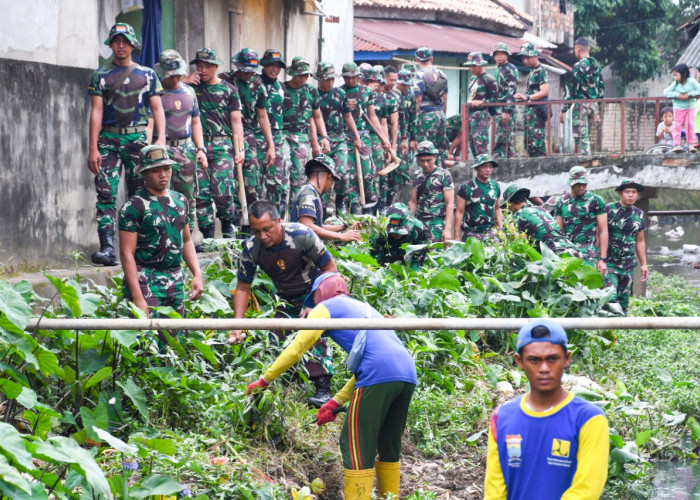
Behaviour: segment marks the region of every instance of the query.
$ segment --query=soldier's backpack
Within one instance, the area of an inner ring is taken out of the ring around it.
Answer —
[[[442,96],[447,92],[447,81],[443,72],[433,66],[423,72],[424,89],[423,91],[424,101],[427,97],[428,101],[441,105],[442,101]]]

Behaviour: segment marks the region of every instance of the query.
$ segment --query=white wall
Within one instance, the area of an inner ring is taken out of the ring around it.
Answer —
[[[323,51],[323,59],[334,64],[337,73],[340,74],[342,65],[353,60],[354,53],[353,48],[353,26],[354,10],[352,0],[335,0],[324,2],[324,9],[327,15],[331,16],[335,16],[339,18],[339,24],[330,23],[324,21],[323,28],[323,36],[324,40]]]
[[[97,35],[97,2],[93,0],[33,0],[29,1],[7,0],[0,0],[0,58],[29,61],[84,68],[93,68],[96,64],[99,46],[102,42]]]

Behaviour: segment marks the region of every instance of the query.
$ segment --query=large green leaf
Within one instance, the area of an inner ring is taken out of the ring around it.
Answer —
[[[32,462],[32,456],[26,449],[26,443],[19,432],[12,426],[4,422],[0,422],[0,447],[7,455],[11,457],[26,469],[33,469],[35,468]]]
[[[137,447],[126,443],[120,439],[112,435],[107,431],[97,427],[93,427],[92,430],[97,436],[100,440],[106,442],[111,447],[122,453],[134,454],[137,453],[138,449]]]
[[[23,411],[23,417],[28,423],[34,435],[39,437],[45,439],[52,427],[51,416],[44,412],[37,412],[30,410]]]
[[[2,391],[8,399],[14,399],[19,396],[22,391],[23,387],[20,383],[4,378],[0,378],[0,391]]]
[[[0,327],[4,328],[9,331],[22,334],[29,323],[32,311],[30,305],[20,292],[16,290],[6,281],[0,279]]]
[[[642,460],[635,442],[631,441],[626,443],[622,448],[613,448],[610,454],[610,461],[613,463],[636,463],[642,461]]]
[[[429,287],[431,288],[445,290],[461,291],[461,285],[456,276],[458,270],[452,269],[443,269],[429,281]]]
[[[19,403],[26,408],[30,409],[35,407],[37,403],[37,395],[35,391],[27,387],[23,387],[21,394],[16,398]]]
[[[93,374],[88,380],[85,385],[85,389],[88,389],[98,384],[102,381],[108,378],[112,373],[112,368],[109,366],[107,366],[102,368]]]
[[[468,242],[469,249],[471,253],[470,261],[476,266],[482,266],[485,261],[485,254],[484,247],[483,243],[479,240],[475,238],[470,238]]]
[[[77,318],[81,316],[81,309],[79,293],[77,288],[68,283],[64,283],[60,278],[48,275],[49,274],[43,273],[46,277],[59,292],[61,296],[61,302],[66,312],[71,313],[73,317]]]
[[[215,366],[218,366],[218,360],[217,360],[214,352],[209,345],[207,345],[194,339],[190,339],[190,342],[204,357],[206,359]]]
[[[581,284],[590,289],[598,289],[602,287],[603,283],[603,278],[600,273],[593,267],[585,265],[578,269],[574,273],[579,280]]]
[[[150,414],[148,408],[146,395],[142,389],[135,384],[132,378],[129,378],[125,383],[117,382],[117,383],[123,390],[125,395],[130,399],[144,419],[148,422]]]
[[[39,345],[35,355],[39,366],[39,370],[46,376],[58,373],[62,374],[62,369],[60,369],[57,356],[54,353]]]
[[[119,344],[128,349],[135,343],[138,341],[141,332],[136,330],[115,330],[111,332],[111,337],[116,340]]]
[[[132,489],[129,495],[133,498],[139,499],[154,495],[172,495],[181,491],[185,488],[171,477],[158,474],[153,474],[142,481],[141,484],[133,488]]]
[[[130,440],[140,444],[147,448],[158,452],[168,456],[174,456],[176,449],[176,445],[174,441],[170,439],[150,438],[146,438],[138,435]]]
[[[83,426],[91,439],[97,441],[99,440],[99,436],[94,432],[93,427],[101,428],[106,430],[109,423],[107,409],[101,402],[92,410],[83,406],[80,409],[80,415],[82,420]]]

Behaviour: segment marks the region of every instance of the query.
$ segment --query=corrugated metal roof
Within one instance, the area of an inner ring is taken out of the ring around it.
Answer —
[[[354,7],[374,7],[425,11],[448,12],[497,23],[504,26],[519,29],[525,29],[525,25],[513,15],[500,5],[489,0],[354,0]]]
[[[689,45],[680,58],[677,62],[677,64],[684,63],[688,65],[689,67],[696,68],[700,67],[700,31],[694,38]],[[357,21],[355,19],[355,24]]]

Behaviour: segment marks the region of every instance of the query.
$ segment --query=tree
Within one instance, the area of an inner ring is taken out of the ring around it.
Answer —
[[[664,26],[678,24],[678,18],[673,19],[680,9],[669,0],[572,0],[576,9],[574,20],[576,37],[584,36],[595,39],[598,48],[593,51],[593,55],[598,58],[603,66],[609,65],[624,87],[634,82],[647,80],[657,74],[661,68],[662,61],[657,44],[657,35]]]

